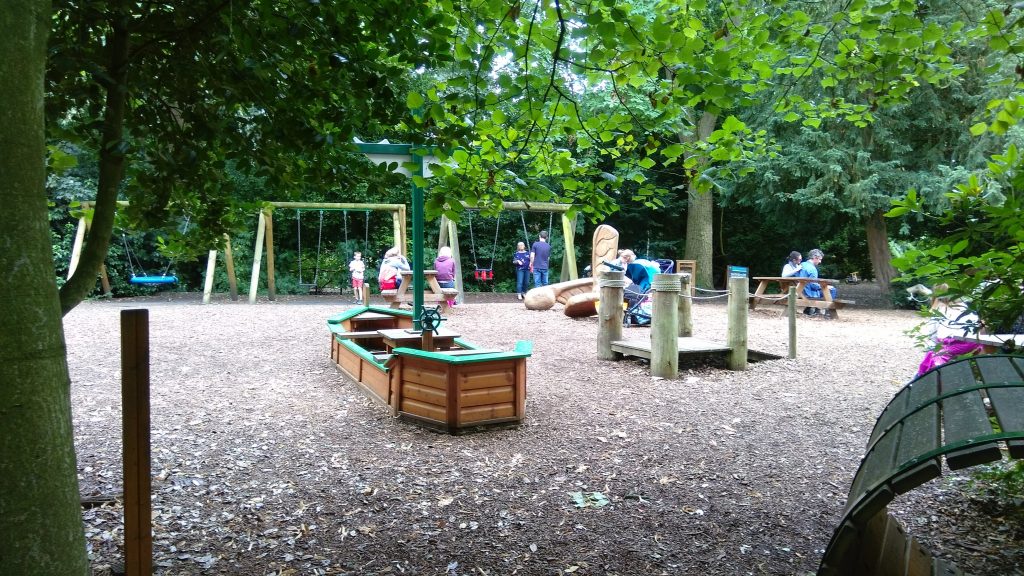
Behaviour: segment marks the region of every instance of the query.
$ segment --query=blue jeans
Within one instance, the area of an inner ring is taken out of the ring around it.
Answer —
[[[516,290],[518,294],[523,294],[527,291],[529,282],[529,276],[530,272],[529,269],[524,267],[516,270]]]
[[[548,269],[541,270],[535,269],[533,273],[535,287],[546,286],[548,283]]]

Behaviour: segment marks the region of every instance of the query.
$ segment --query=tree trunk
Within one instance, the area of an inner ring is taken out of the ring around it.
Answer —
[[[873,270],[876,281],[883,292],[889,292],[891,282],[897,273],[891,263],[892,257],[888,242],[887,228],[883,209],[878,209],[865,219],[866,238]]]
[[[61,313],[66,314],[88,296],[96,284],[96,278],[107,255],[114,222],[117,194],[123,179],[126,147],[123,136],[126,109],[127,85],[129,62],[129,42],[128,17],[123,0],[112,6],[111,31],[107,39],[110,55],[105,84],[106,95],[96,200],[92,223],[83,250],[79,264],[74,273],[60,290]]]
[[[45,185],[43,95],[47,36],[50,25],[50,2],[46,0],[26,0],[0,3],[0,103],[0,148],[5,152],[0,157],[0,197],[5,205],[0,214],[0,318],[4,318],[0,332],[0,565],[4,574],[33,575],[87,575],[89,571],[81,515],[71,420],[69,381],[50,238]]]
[[[697,260],[697,286],[703,288],[711,288],[713,280],[713,192],[709,190],[701,190],[698,185],[699,174],[704,166],[698,165],[688,184],[688,199],[685,259]],[[717,115],[704,111],[701,116],[694,136],[697,141],[706,141],[714,130]]]

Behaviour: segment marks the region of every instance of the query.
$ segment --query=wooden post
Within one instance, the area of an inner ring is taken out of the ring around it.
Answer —
[[[370,298],[370,286],[364,282],[361,295],[362,301],[362,306],[369,306]]]
[[[421,350],[429,352],[433,352],[435,348],[433,341],[433,333],[431,330],[423,329],[421,333]]]
[[[788,290],[787,310],[789,341],[789,345],[788,358],[795,359],[797,354],[796,311],[796,302],[797,298],[795,286],[790,286]]]
[[[204,290],[202,300],[202,304],[209,304],[213,287],[217,254],[217,250],[210,250],[208,256],[208,261],[206,269],[204,285]]]
[[[574,280],[578,278],[578,275],[574,245],[575,225],[575,218],[571,219],[564,212],[561,216],[562,229],[564,242],[563,259],[560,275],[560,281]]]
[[[748,349],[747,332],[748,310],[748,277],[733,277],[728,280],[729,293],[728,298],[728,315],[727,344],[730,349],[727,363],[730,370],[745,370],[747,366],[747,353]]]
[[[125,574],[129,576],[149,576],[152,572],[151,464],[150,441],[149,358],[149,341],[148,310],[142,309],[122,310],[121,317],[123,452]]]
[[[623,307],[624,290],[626,283],[623,271],[606,271],[599,276],[598,281],[600,298],[599,311],[598,358],[605,360],[618,360],[622,355],[611,350],[611,343],[622,339]]]
[[[225,261],[226,271],[228,278],[231,301],[238,301],[238,293],[237,282],[230,239],[228,235],[224,233],[225,243],[224,255]]]
[[[689,274],[680,274],[680,292],[678,300],[678,313],[679,317],[678,326],[678,336],[683,337],[692,337],[693,330],[692,315],[692,295],[691,285],[694,280]]]
[[[678,374],[679,293],[681,285],[679,279],[673,274],[655,274],[652,286],[654,293],[653,301],[651,339],[651,376],[676,380]]]
[[[82,216],[79,220],[78,226],[73,244],[67,277],[69,280],[73,275],[79,262],[83,248],[88,224],[86,217]]]
[[[274,270],[273,226],[273,211],[269,209],[265,211],[266,213],[266,227],[265,238],[267,261],[268,300],[274,301],[276,297],[276,286]]]
[[[258,219],[257,233],[254,250],[252,270],[249,293],[249,304],[255,303],[257,298],[258,284],[263,245],[266,227],[266,219],[263,211],[260,211]]]
[[[449,245],[452,249],[455,266],[455,287],[458,291],[458,295],[456,298],[456,303],[463,304],[465,301],[464,296],[464,286],[462,269],[461,264],[461,253],[457,225],[455,221],[448,220],[448,235]]]

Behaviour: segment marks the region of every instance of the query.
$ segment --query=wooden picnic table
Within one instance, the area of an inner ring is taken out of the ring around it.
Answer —
[[[838,318],[838,310],[847,304],[855,304],[855,301],[834,299],[831,294],[830,286],[839,285],[839,280],[823,278],[793,277],[753,277],[759,283],[754,293],[749,298],[749,308],[754,310],[758,303],[763,301],[774,304],[787,305],[786,295],[790,286],[795,286],[797,295],[797,306],[831,310],[834,317]],[[821,285],[823,299],[812,299],[805,296],[803,290],[808,283],[816,283]],[[779,286],[779,295],[771,295],[765,294],[771,285]]]
[[[441,288],[436,278],[437,270],[424,270],[425,289],[423,296],[423,303],[439,303],[443,311],[446,310],[448,300],[454,300],[458,294],[458,290],[454,288]],[[385,300],[389,302],[392,308],[400,308],[403,303],[413,304],[414,294],[411,290],[413,279],[413,270],[401,270],[402,282],[396,290],[385,290],[381,292]]]

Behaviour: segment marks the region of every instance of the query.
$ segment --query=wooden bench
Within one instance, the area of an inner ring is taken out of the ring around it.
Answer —
[[[821,278],[793,277],[754,277],[758,282],[758,286],[749,298],[749,307],[752,311],[761,302],[786,306],[788,301],[786,297],[790,286],[796,287],[797,300],[796,305],[800,308],[814,308],[831,310],[834,317],[838,319],[838,311],[845,306],[857,304],[851,300],[833,299],[829,287],[841,283],[837,280]],[[802,289],[809,283],[820,283],[823,299],[812,299],[805,296]],[[773,285],[777,285],[779,289],[779,294],[767,294],[767,290]]]
[[[930,555],[887,511],[887,506],[894,498],[941,475],[943,458],[951,471],[1000,460],[1004,451],[1012,458],[1024,458],[1024,356],[990,355],[966,358],[941,365],[913,380],[898,392],[879,417],[871,433],[866,452],[852,483],[842,518],[829,543],[818,571],[819,576],[872,575],[961,574],[955,565]]]
[[[456,288],[442,288],[436,280],[436,270],[424,270],[425,287],[423,294],[423,304],[435,303],[440,305],[443,313],[447,308],[447,302],[458,298],[459,292]],[[402,271],[402,282],[396,290],[382,290],[381,294],[384,300],[389,303],[392,308],[400,308],[403,303],[412,304],[414,299],[414,292],[410,291],[413,280],[411,271]]]

